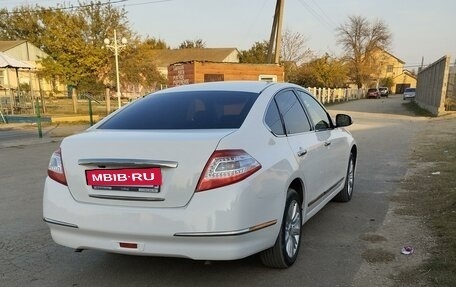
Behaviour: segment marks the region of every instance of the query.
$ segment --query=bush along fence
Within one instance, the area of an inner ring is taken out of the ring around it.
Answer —
[[[365,89],[343,88],[315,88],[317,87],[311,88],[310,87],[306,89],[313,94],[322,104],[342,102],[344,101],[355,100],[365,97]]]

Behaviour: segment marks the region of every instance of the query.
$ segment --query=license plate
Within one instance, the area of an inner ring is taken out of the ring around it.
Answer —
[[[162,177],[160,168],[133,168],[131,169],[104,169],[86,170],[86,180],[87,184],[95,187],[98,186],[113,187],[117,186],[132,187],[147,187],[158,186],[162,185]]]

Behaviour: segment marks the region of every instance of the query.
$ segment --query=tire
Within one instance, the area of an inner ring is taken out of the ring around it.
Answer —
[[[350,201],[352,197],[355,179],[355,161],[354,156],[351,152],[349,159],[345,181],[344,188],[335,196],[333,200],[339,202],[346,202]]]
[[[263,264],[269,267],[276,268],[286,268],[292,265],[296,260],[299,252],[302,227],[302,213],[301,204],[297,192],[290,188],[287,193],[287,198],[283,216],[282,225],[274,246],[260,253],[260,256]]]

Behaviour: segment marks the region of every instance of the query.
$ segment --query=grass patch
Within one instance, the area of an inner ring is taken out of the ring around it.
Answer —
[[[449,128],[456,125],[456,119],[447,123],[444,128],[438,126],[438,121],[427,130],[423,132],[417,142],[419,142],[411,157],[415,164],[414,172],[403,183],[402,188],[407,191],[396,196],[394,200],[401,202],[403,207],[396,211],[398,214],[420,216],[431,230],[436,241],[436,246],[430,250],[431,256],[423,265],[414,270],[404,271],[395,278],[405,284],[414,285],[413,278],[410,274],[420,274],[416,280],[423,276],[431,286],[456,286],[456,154],[456,130]]]
[[[433,114],[426,110],[420,107],[417,103],[413,101],[411,101],[401,104],[409,111],[413,113],[417,116],[428,117],[435,117]]]

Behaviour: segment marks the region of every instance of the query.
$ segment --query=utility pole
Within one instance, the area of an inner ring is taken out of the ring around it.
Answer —
[[[280,5],[279,1],[281,0],[277,0],[274,16],[271,32],[270,37],[268,51],[267,59],[267,63],[272,63],[272,54],[274,46],[276,34],[276,31],[278,19],[277,15],[279,14]]]
[[[422,68],[423,70],[424,60],[424,56],[422,56],[421,65],[418,69],[418,73],[421,72]]]
[[[281,34],[283,18],[284,0],[277,0],[276,5],[274,17],[269,44],[267,59],[267,63],[275,63],[278,64],[280,60],[281,49]],[[274,62],[272,60],[272,52],[275,45],[274,56]]]
[[[127,39],[123,37],[122,39],[121,37],[120,44],[117,37],[116,31],[114,28],[114,37],[112,46],[110,43],[112,42],[108,38],[104,39],[104,42],[105,46],[113,51],[115,56],[116,79],[117,92],[118,104],[118,108],[122,107],[121,106],[121,94],[120,89],[119,70],[118,55],[121,50],[126,47],[127,41]]]

